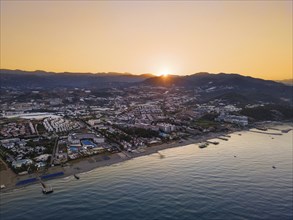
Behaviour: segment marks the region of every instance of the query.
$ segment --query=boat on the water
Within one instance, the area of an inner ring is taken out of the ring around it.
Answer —
[[[208,145],[208,143],[200,143],[199,146],[199,148],[206,148]]]
[[[76,179],[80,179],[80,177],[76,174],[74,174],[74,176]]]

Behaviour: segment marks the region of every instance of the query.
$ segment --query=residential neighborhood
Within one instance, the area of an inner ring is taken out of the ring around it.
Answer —
[[[57,92],[45,92],[35,91],[27,96],[23,101],[11,102],[12,97],[8,95],[1,98],[1,119],[0,132],[1,154],[16,173],[31,172],[36,169],[65,164],[69,161],[98,154],[104,155],[123,151],[133,153],[148,147],[164,143],[177,141],[192,136],[202,135],[208,132],[227,131],[234,128],[248,126],[249,122],[248,117],[240,114],[242,107],[219,99],[203,103],[198,102],[202,89],[188,91],[179,87],[172,88],[144,86],[134,86],[126,88],[117,88],[109,89],[105,92],[82,89],[62,89]],[[12,91],[8,94],[16,96],[22,95],[22,91]],[[66,98],[57,98],[61,95]],[[37,99],[34,94],[38,94]]]

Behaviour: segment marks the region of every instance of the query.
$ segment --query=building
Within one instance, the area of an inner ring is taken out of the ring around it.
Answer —
[[[246,116],[242,116],[232,115],[221,113],[223,114],[221,114],[214,120],[218,121],[222,121],[231,123],[236,124],[242,126],[247,126],[248,124],[248,117]]]
[[[44,162],[48,160],[48,158],[52,155],[50,154],[43,154],[41,155],[40,155],[34,158],[35,161],[40,162],[40,161]]]
[[[21,168],[24,164],[25,166],[33,164],[33,161],[30,159],[20,159],[22,160],[17,160],[12,162],[12,166],[15,168]]]
[[[99,119],[90,119],[92,120],[88,120],[88,124],[92,126],[93,127],[97,126],[96,125],[101,123],[101,120]]]
[[[161,131],[166,133],[170,133],[176,130],[176,129],[175,125],[164,123],[160,123],[162,124],[158,124],[158,126]]]
[[[105,140],[104,137],[98,136],[97,134],[93,133],[87,133],[81,134],[83,133],[78,134],[74,133],[69,135],[68,136],[68,142],[72,144],[80,144],[82,139],[88,139],[93,140],[94,143],[104,143]]]

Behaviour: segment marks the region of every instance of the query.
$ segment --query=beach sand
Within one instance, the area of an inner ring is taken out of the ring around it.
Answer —
[[[50,174],[58,172],[64,172],[64,175],[57,177],[62,178],[76,174],[86,172],[92,170],[96,168],[107,166],[118,163],[138,157],[153,154],[165,149],[199,143],[207,140],[216,138],[223,135],[228,134],[227,132],[211,133],[212,132],[198,136],[194,136],[189,138],[185,140],[171,142],[153,146],[140,149],[136,150],[135,153],[125,152],[125,151],[117,153],[105,155],[103,154],[99,155],[95,155],[88,157],[70,161],[68,162],[69,166],[63,166],[65,167],[58,166],[50,167],[46,172],[41,174]],[[0,191],[5,191],[10,190],[16,187],[16,182],[23,180],[36,177],[36,174],[31,174],[20,176],[15,174],[12,170],[7,167],[7,170],[0,171],[0,185],[4,184],[6,188]],[[230,131],[229,134],[240,130]],[[26,185],[20,186],[25,187]]]

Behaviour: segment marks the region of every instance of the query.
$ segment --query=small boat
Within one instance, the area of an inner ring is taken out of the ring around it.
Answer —
[[[80,179],[80,177],[76,174],[74,174],[74,176],[76,179]]]
[[[199,148],[204,148],[208,146],[208,143],[201,143],[200,145],[199,143]]]

